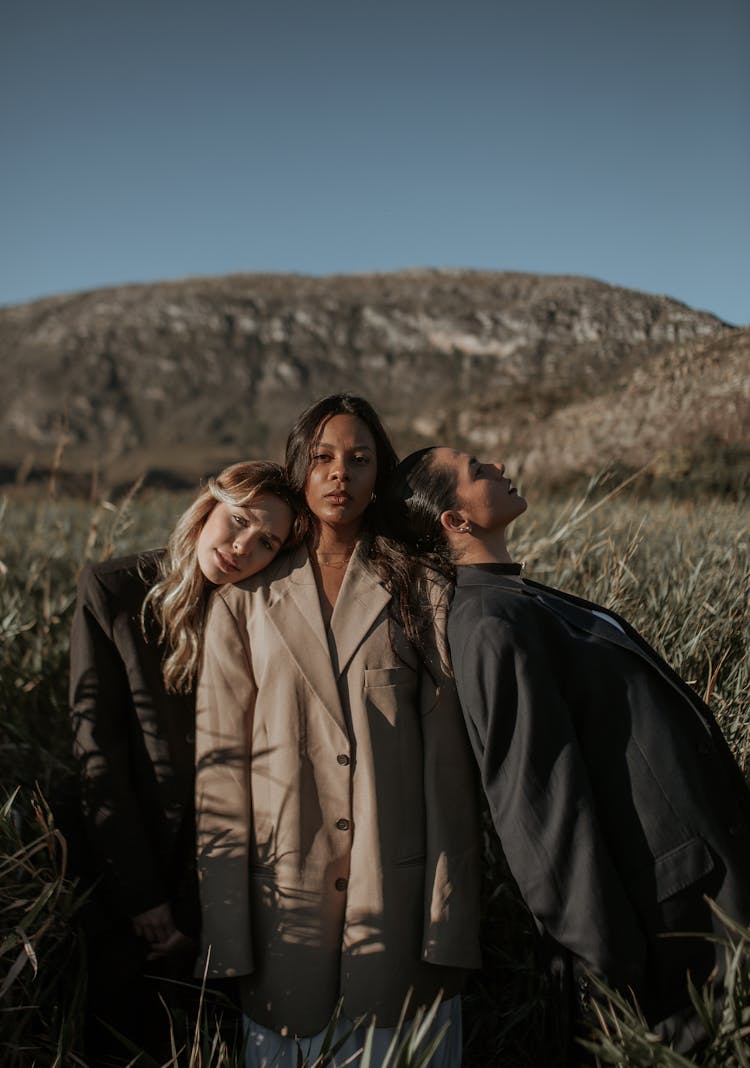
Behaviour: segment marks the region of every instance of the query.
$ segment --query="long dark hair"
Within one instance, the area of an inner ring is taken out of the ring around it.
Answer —
[[[320,399],[304,411],[295,422],[288,436],[286,450],[286,471],[291,488],[303,496],[313,449],[325,424],[336,415],[345,414],[358,418],[368,427],[375,441],[377,470],[374,488],[374,499],[364,513],[362,529],[368,540],[367,562],[391,595],[391,611],[421,661],[434,678],[435,672],[429,661],[427,636],[432,628],[433,616],[425,592],[425,572],[402,539],[391,537],[383,520],[382,501],[398,464],[398,457],[379,417],[366,399],[349,393],[337,393]],[[312,527],[312,517],[308,510],[308,535]]]
[[[455,561],[447,541],[440,519],[442,513],[456,507],[457,491],[457,474],[451,467],[436,464],[434,454],[435,445],[412,453],[398,464],[384,488],[381,498],[381,513],[384,532],[391,538],[401,543],[427,565],[452,580],[455,576]]]

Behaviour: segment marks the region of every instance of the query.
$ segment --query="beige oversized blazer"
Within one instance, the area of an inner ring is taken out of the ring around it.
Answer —
[[[416,990],[412,1006],[431,1000],[440,989],[450,996],[460,988],[464,969],[478,967],[479,872],[474,768],[452,680],[441,676],[437,687],[389,615],[389,594],[366,566],[361,546],[350,561],[328,630],[324,627],[312,568],[304,547],[278,559],[262,575],[215,592],[209,610],[197,699],[197,790],[198,854],[203,920],[203,957],[210,976],[241,975],[244,1009],[257,1021],[276,1030],[307,1036],[325,1027],[340,995],[348,1018],[373,1011],[381,1027],[395,1024],[407,989]]]

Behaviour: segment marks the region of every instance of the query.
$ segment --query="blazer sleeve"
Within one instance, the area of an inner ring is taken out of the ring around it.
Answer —
[[[592,972],[620,990],[640,989],[645,969],[646,939],[610,856],[598,823],[584,759],[576,738],[572,718],[548,665],[550,661],[537,628],[511,628],[508,622],[490,614],[461,627],[457,641],[451,627],[451,644],[460,698],[493,819],[510,868],[525,901],[535,918],[559,943],[577,956]]]
[[[206,624],[196,700],[196,821],[198,865],[202,921],[202,951],[197,973],[216,977],[248,974],[254,970],[249,897],[249,848],[251,829],[250,742],[256,693],[246,631],[218,592],[211,599]]]
[[[476,768],[468,741],[449,660],[445,635],[446,611],[445,590],[436,588],[431,595],[434,625],[427,642],[427,665],[420,668],[420,709],[422,725],[426,824],[426,901],[430,904],[424,919],[422,956],[426,961],[471,969],[482,966],[479,938],[480,894],[480,840]]]
[[[133,916],[168,900],[168,891],[158,858],[154,854],[144,822],[144,815],[132,785],[133,746],[137,744],[135,715],[126,658],[134,651],[119,648],[113,632],[114,615],[122,608],[104,588],[94,569],[88,566],[81,572],[71,634],[70,706],[74,739],[74,753],[79,766],[83,812],[87,838],[99,867],[104,871],[107,888],[124,915]]]

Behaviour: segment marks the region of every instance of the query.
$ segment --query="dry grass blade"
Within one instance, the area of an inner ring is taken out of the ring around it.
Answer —
[[[0,998],[3,998],[23,969],[30,958],[25,940],[24,944],[16,959],[7,974],[3,983],[0,987]],[[36,956],[34,953],[34,961],[36,965]]]
[[[546,550],[561,542],[595,513],[643,475],[648,472],[652,465],[648,463],[619,483],[611,490],[585,509],[586,496],[572,507],[570,514],[564,521],[558,520],[550,534],[539,538],[526,550],[524,555],[531,557],[536,557]],[[600,481],[598,477],[590,482],[589,491]]]
[[[23,1068],[30,1063],[71,1064],[83,985],[82,960],[75,934],[74,919],[79,902],[65,872],[66,855],[44,800],[38,795],[24,813],[22,795],[16,790],[0,807],[0,850],[4,858],[0,888],[0,932],[3,956],[13,953],[13,959],[0,984],[0,1055],[4,1068]],[[28,828],[34,828],[35,836],[29,841],[26,837]]]
[[[591,1040],[581,1043],[595,1055],[599,1063],[627,1068],[648,1068],[655,1065],[664,1068],[687,1068],[698,1065],[702,1068],[748,1068],[750,1053],[750,930],[729,916],[712,901],[706,900],[726,928],[726,937],[712,936],[711,940],[724,946],[725,965],[722,986],[717,989],[713,975],[700,989],[696,987],[690,977],[686,977],[687,992],[707,1037],[691,1056],[679,1054],[667,1046],[652,1032],[635,1002],[630,1002],[595,979],[594,984],[599,992],[595,1008],[597,1022]]]

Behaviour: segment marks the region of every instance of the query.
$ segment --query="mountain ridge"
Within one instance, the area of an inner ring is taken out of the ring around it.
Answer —
[[[381,412],[401,452],[439,437],[463,446],[505,450],[521,472],[555,479],[620,460],[639,465],[646,450],[699,447],[704,439],[750,448],[749,333],[679,302],[579,276],[418,268],[392,273],[320,276],[277,274],[228,275],[106,288],[52,297],[0,309],[0,383],[6,402],[0,424],[0,467],[42,465],[64,440],[66,464],[75,471],[136,472],[156,467],[194,477],[244,455],[280,455],[291,419],[316,397],[345,388],[366,395]],[[703,378],[700,389],[689,382],[693,364]],[[681,397],[676,409],[669,390]],[[648,414],[634,418],[633,406]]]

